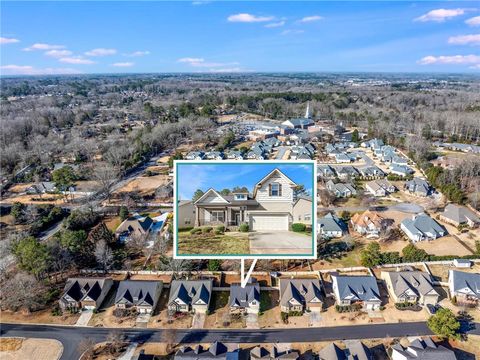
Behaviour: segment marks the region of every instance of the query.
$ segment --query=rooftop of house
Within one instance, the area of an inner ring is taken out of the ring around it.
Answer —
[[[354,224],[361,227],[366,227],[370,225],[372,225],[377,228],[381,228],[385,219],[385,218],[378,213],[379,212],[368,210],[364,211],[366,212],[360,213],[356,213],[352,216],[351,221]]]
[[[393,345],[391,349],[401,355],[403,359],[408,360],[412,360],[416,359],[423,360],[456,360],[455,353],[451,350],[441,345],[439,346],[436,345],[431,338],[428,337],[424,339],[416,339],[411,342],[408,347],[404,347],[400,344]]]
[[[127,304],[138,305],[144,305],[153,306],[156,301],[156,297],[160,294],[157,294],[157,289],[163,287],[162,281],[152,280],[124,280],[119,282],[119,285],[116,294],[115,300],[115,304],[123,303]]]
[[[194,304],[199,303],[208,304],[210,300],[213,284],[213,279],[207,280],[172,280],[170,287],[169,303],[178,299],[185,304]]]
[[[346,348],[342,349],[334,343],[332,343],[319,351],[319,360],[367,360],[373,359],[371,353],[368,347],[365,346],[360,340],[356,340],[346,342]]]
[[[330,213],[328,213],[323,217],[318,219],[317,222],[318,225],[323,231],[330,232],[344,231],[346,227],[345,223],[339,218],[334,214]]]
[[[385,272],[388,277],[390,277],[394,293],[398,296],[404,294],[408,289],[419,295],[434,294],[438,294],[432,285],[433,281],[431,275],[426,272],[416,271],[401,271],[399,272]]]
[[[322,294],[320,281],[317,279],[307,279],[296,278],[292,279],[282,278],[280,281],[280,305],[287,305],[293,299],[300,304],[303,304],[304,302],[309,303],[313,301],[320,302],[322,299]]]
[[[467,222],[480,223],[480,218],[472,211],[466,207],[453,204],[448,204],[445,208],[444,213],[443,211],[442,216],[446,218],[454,221],[458,223],[463,223]]]
[[[338,294],[341,300],[361,301],[380,302],[381,300],[380,294],[376,278],[373,276],[364,276],[342,275],[332,275],[332,282],[337,285],[338,290]]]
[[[400,223],[407,228],[411,233],[432,234],[442,234],[446,232],[444,228],[428,215],[424,213],[415,215],[411,218],[406,218]]]
[[[239,284],[232,284],[230,287],[230,296],[229,303],[230,307],[249,307],[252,301],[260,302],[260,286],[258,282],[253,282],[254,280],[250,279],[253,281],[249,283],[248,282],[244,288]]]

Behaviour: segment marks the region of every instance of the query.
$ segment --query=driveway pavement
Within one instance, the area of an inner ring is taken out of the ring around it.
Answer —
[[[311,236],[308,236],[289,231],[261,231],[259,232],[253,232],[249,234],[250,246],[250,254],[312,254],[312,240]]]
[[[247,329],[257,329],[259,328],[258,319],[258,314],[250,313],[246,315],[246,325]]]
[[[193,316],[192,323],[192,328],[195,329],[203,329],[206,317],[206,314],[204,313],[195,312]]]
[[[93,315],[93,310],[91,309],[87,310],[83,310],[80,315],[75,325],[76,326],[80,326],[84,327],[88,325],[88,323]]]
[[[317,327],[321,325],[321,313],[318,311],[310,311],[312,312],[308,313],[309,319],[309,326]]]

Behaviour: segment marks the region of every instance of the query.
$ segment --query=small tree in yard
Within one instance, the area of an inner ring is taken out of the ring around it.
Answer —
[[[361,251],[361,264],[366,267],[372,267],[381,264],[382,260],[382,256],[380,250],[380,246],[377,242],[373,242],[369,244],[368,244],[366,248]]]
[[[427,324],[431,331],[440,337],[450,339],[460,339],[460,335],[459,332],[461,324],[450,309],[442,308],[429,318]]]
[[[77,350],[79,354],[82,354],[82,359],[85,360],[89,360],[93,359],[94,355],[94,351],[95,343],[92,339],[88,338],[85,338],[78,343]]]
[[[219,271],[221,267],[221,261],[217,259],[210,259],[208,263],[208,270],[211,271]]]
[[[129,214],[128,208],[126,206],[122,206],[120,209],[119,214],[120,219],[123,221],[127,219]]]

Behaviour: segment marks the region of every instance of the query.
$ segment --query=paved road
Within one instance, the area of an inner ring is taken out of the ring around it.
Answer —
[[[304,328],[247,330],[243,329],[217,330],[176,330],[154,329],[117,329],[47,325],[21,324],[0,324],[0,335],[6,337],[18,337],[49,338],[58,340],[65,346],[61,359],[78,360],[77,345],[84,339],[88,338],[98,342],[105,341],[109,333],[113,330],[121,332],[128,341],[140,343],[149,342],[158,342],[174,337],[178,343],[199,343],[219,341],[227,343],[276,343],[309,342],[392,337],[432,335],[425,322],[410,322],[406,323],[328,327]],[[471,324],[468,334],[480,335],[480,323]]]

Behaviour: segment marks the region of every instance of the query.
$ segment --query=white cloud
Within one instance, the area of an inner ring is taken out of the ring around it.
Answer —
[[[194,67],[213,68],[218,68],[228,66],[238,65],[238,62],[223,63],[217,62],[208,62],[204,60],[206,59],[201,58],[197,58],[188,57],[184,58],[181,58],[177,60],[177,62],[184,63]]]
[[[44,55],[57,58],[66,57],[72,55],[72,52],[68,50],[50,50],[44,53],[46,54]]]
[[[131,53],[127,53],[123,55],[125,56],[130,57],[138,57],[145,56],[150,54],[150,51],[135,51]]]
[[[4,75],[47,75],[70,74],[77,74],[82,72],[75,69],[69,68],[36,68],[32,66],[12,65],[6,65],[4,66],[0,66],[1,73]]]
[[[55,45],[43,43],[35,43],[29,47],[22,49],[25,51],[34,51],[41,50],[45,51],[52,50],[64,49],[66,47],[62,45]]]
[[[299,22],[304,23],[315,22],[323,19],[323,17],[318,15],[314,15],[312,16],[307,16],[302,18]]]
[[[285,30],[281,32],[281,35],[289,35],[300,34],[304,33],[304,30],[292,29],[287,29],[289,30]]]
[[[451,56],[426,56],[417,62],[422,65],[443,64],[456,64],[475,65],[480,64],[480,56],[476,55],[455,55]]]
[[[473,27],[480,26],[480,16],[476,16],[466,20],[465,23],[468,25]]]
[[[117,50],[115,49],[101,48],[98,48],[85,52],[85,55],[90,56],[98,57],[102,56],[106,56],[113,55],[117,53]]]
[[[262,22],[266,22],[274,20],[274,16],[256,16],[251,14],[245,13],[238,13],[240,14],[231,15],[226,19],[230,22],[232,22],[251,23]]]
[[[6,44],[17,43],[21,41],[15,38],[12,38],[0,37],[0,44]]]
[[[266,28],[274,28],[284,26],[286,22],[284,21],[280,21],[278,22],[270,23],[265,25]]]
[[[463,35],[450,37],[448,40],[449,45],[450,44],[463,45],[480,45],[480,34],[470,34],[466,35]]]
[[[432,10],[425,14],[415,19],[415,21],[426,22],[430,21],[439,22],[443,22],[448,19],[459,16],[464,14],[471,9],[459,8],[455,9],[438,9]]]
[[[118,63],[113,63],[112,66],[117,67],[130,67],[134,66],[134,63],[132,62],[116,62]]]
[[[59,59],[60,62],[72,64],[82,64],[86,65],[90,64],[94,64],[95,62],[89,59],[84,58],[80,57],[76,56],[78,57],[63,57]]]
[[[205,5],[210,3],[210,1],[194,1],[193,0],[192,5]]]
[[[468,68],[475,69],[479,69],[480,71],[480,64],[476,64],[476,65],[471,66]]]

